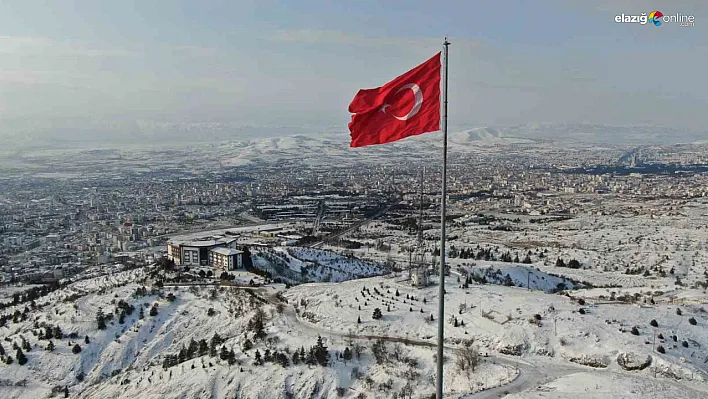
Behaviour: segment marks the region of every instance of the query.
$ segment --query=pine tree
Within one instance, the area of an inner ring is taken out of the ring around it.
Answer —
[[[382,317],[382,313],[380,308],[375,308],[373,312],[372,318],[376,320],[381,319]]]
[[[144,310],[142,306],[141,305],[139,312],[139,319],[144,319]]]
[[[58,339],[62,339],[63,337],[63,333],[60,327],[59,326],[55,326],[53,332],[53,334],[54,338]]]
[[[300,355],[298,350],[296,350],[293,352],[292,359],[292,364],[295,365],[299,364],[300,360]]]
[[[260,353],[259,350],[256,350],[254,357],[254,361],[255,365],[262,365],[263,363],[263,361]]]
[[[23,348],[26,352],[30,352],[31,351],[31,347],[28,341],[22,336],[21,337],[22,345],[22,350]]]
[[[188,347],[187,348],[187,358],[190,359],[194,358],[197,354],[199,350],[199,344],[193,339],[191,339]]]
[[[323,343],[322,337],[318,335],[318,338],[315,353],[316,360],[319,365],[326,367],[328,363],[329,358],[327,348]]]
[[[158,309],[157,304],[153,304],[153,305],[150,310],[149,313],[150,316],[154,317],[158,315]]]
[[[69,393],[68,386],[65,385],[64,388],[63,392],[64,394],[64,398],[69,398]]]
[[[199,356],[203,356],[208,354],[209,352],[209,346],[205,340],[203,339],[199,341],[199,351],[198,349]]]
[[[55,347],[52,341],[50,340],[46,348],[47,351],[52,352],[54,351]]]
[[[243,344],[242,347],[242,348],[244,352],[250,350],[253,346],[253,344],[250,339],[246,339]]]
[[[236,355],[233,349],[231,349],[228,354],[227,360],[228,360],[229,365],[232,365],[236,363]]]
[[[100,330],[104,330],[106,328],[105,317],[101,308],[99,308],[96,317],[97,324],[97,328]]]
[[[88,335],[86,335],[84,341],[86,345],[90,344],[90,340]]]
[[[223,360],[227,360],[229,357],[229,352],[225,345],[222,345],[220,352],[220,359]]]
[[[359,315],[358,317],[357,322],[359,324],[361,324],[361,320]]]
[[[4,347],[1,342],[0,345],[0,356],[5,356],[6,352]]]
[[[21,348],[17,348],[16,353],[16,357],[19,365],[21,365],[21,366],[27,363],[28,360],[23,352]]]
[[[54,329],[50,327],[47,327],[45,331],[44,338],[45,339],[50,340],[54,338],[54,337],[53,333]]]
[[[184,362],[188,359],[187,355],[187,351],[185,347],[184,348],[184,344],[179,351],[178,353],[177,360],[178,358],[177,363],[179,364]]]
[[[80,348],[79,344],[75,344],[72,349],[72,353],[77,354],[81,352],[81,346]]]
[[[124,324],[125,320],[126,314],[125,310],[121,310],[120,314],[119,315],[119,321],[118,319],[119,324]]]
[[[346,366],[347,361],[351,360],[352,356],[352,354],[351,350],[347,347],[346,347],[343,353],[343,358]]]

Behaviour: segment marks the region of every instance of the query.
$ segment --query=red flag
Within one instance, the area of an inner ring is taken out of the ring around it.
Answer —
[[[357,147],[388,143],[411,136],[440,130],[440,91],[441,65],[439,52],[427,61],[379,88],[359,90],[349,106],[349,112],[353,114],[349,127],[351,139],[350,147]]]

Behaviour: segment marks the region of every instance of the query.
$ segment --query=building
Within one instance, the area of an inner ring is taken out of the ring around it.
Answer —
[[[242,268],[242,263],[243,251],[236,250],[231,248],[218,247],[209,250],[209,262],[212,267],[226,271],[230,271]]]
[[[168,259],[173,260],[176,265],[189,266],[206,266],[211,265],[211,257],[210,252],[215,249],[219,248],[228,249],[236,249],[236,243],[237,239],[232,237],[213,237],[212,239],[202,240],[172,240],[167,242],[167,255]]]

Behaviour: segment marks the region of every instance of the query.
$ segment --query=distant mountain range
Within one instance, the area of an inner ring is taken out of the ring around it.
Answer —
[[[341,126],[329,127],[241,124],[233,122],[178,123],[140,120],[122,121],[99,119],[55,118],[29,121],[24,119],[9,120],[0,118],[0,138],[8,145],[14,147],[94,147],[98,145],[106,147],[127,144],[177,145],[184,143],[236,142],[256,140],[255,146],[273,146],[283,150],[304,144],[304,140],[323,140],[337,142],[348,142],[349,136],[345,122]],[[589,124],[532,123],[514,126],[487,126],[468,129],[461,128],[451,129],[450,138],[451,146],[460,146],[548,141],[559,143],[575,143],[633,145],[658,145],[705,141],[708,137],[708,131],[699,132],[659,126],[620,126]],[[426,134],[402,142],[439,142],[439,134]]]

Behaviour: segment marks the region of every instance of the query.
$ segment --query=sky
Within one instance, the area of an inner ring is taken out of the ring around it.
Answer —
[[[652,2],[636,0],[455,1],[207,0],[120,0],[67,0],[59,1],[7,0],[0,3],[0,135],[21,131],[28,126],[56,127],[67,121],[149,121],[175,123],[222,122],[270,126],[340,126],[344,132],[350,117],[346,108],[358,89],[380,86],[439,52],[444,35],[449,37],[449,114],[451,127],[537,123],[649,124],[708,131],[708,80],[705,73],[708,63],[708,2],[697,0]],[[695,26],[622,24],[614,21],[616,14],[639,15],[656,9],[667,15],[678,13],[695,16]]]

